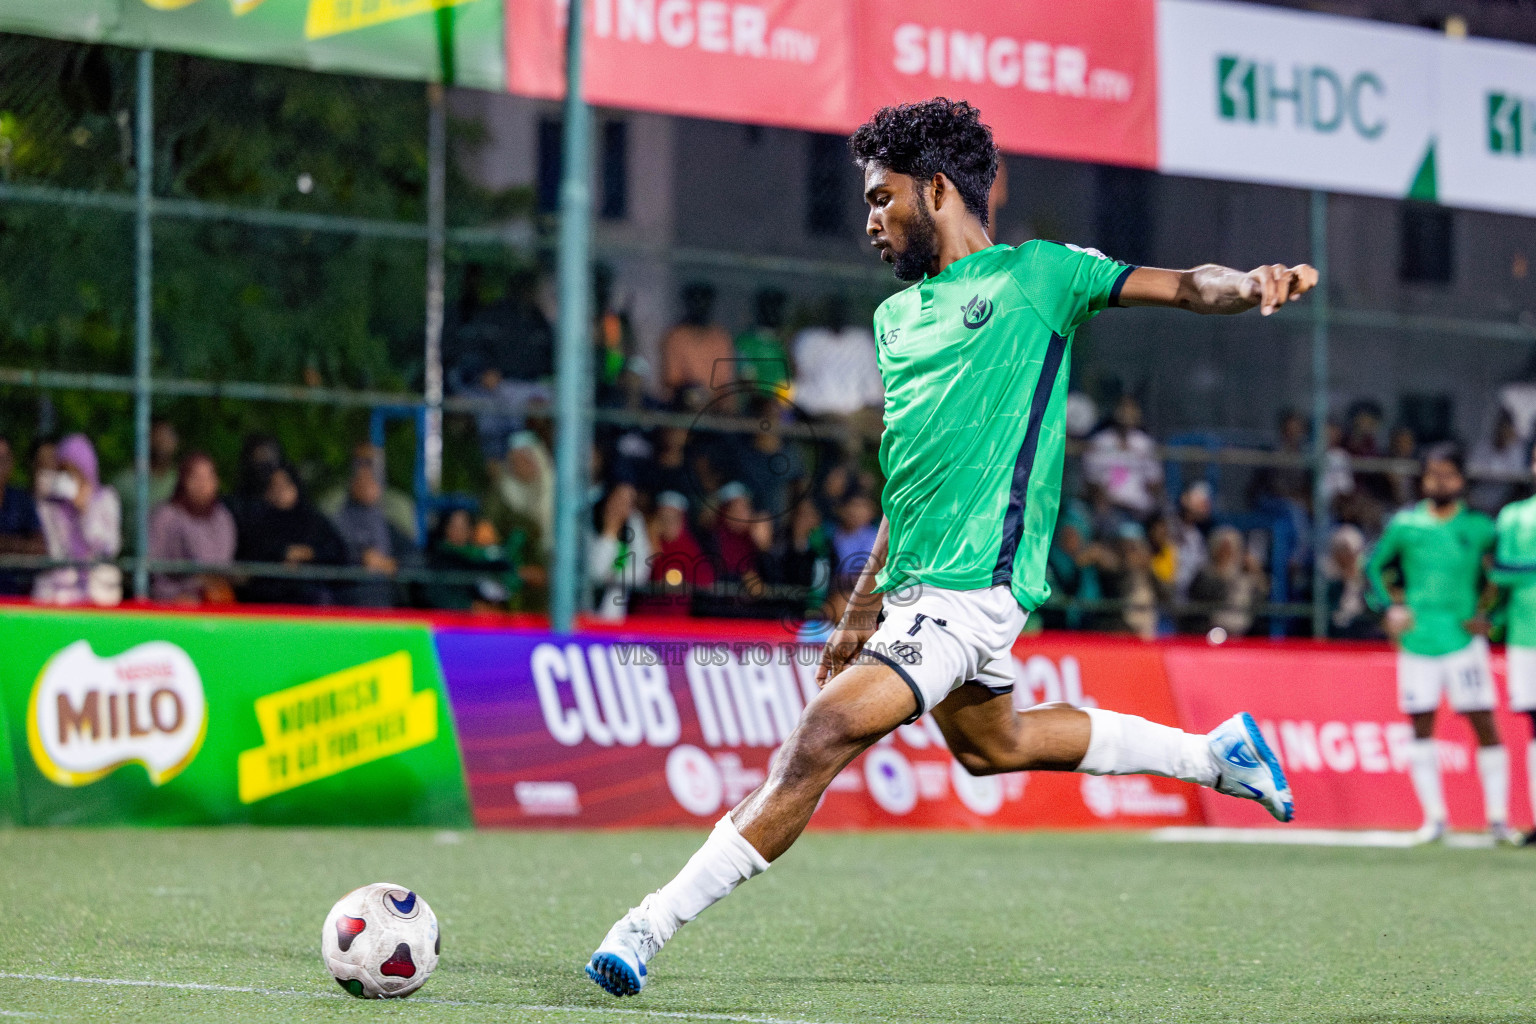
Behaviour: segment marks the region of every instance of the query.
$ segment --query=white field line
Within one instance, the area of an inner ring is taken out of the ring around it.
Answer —
[[[732,1024],[823,1024],[806,1020],[679,1011],[667,1011],[632,1008],[529,1004],[505,1004],[480,1001],[460,1001],[419,997],[410,999],[411,1003],[420,1003],[556,1013],[617,1015],[682,1020],[728,1022]],[[95,985],[114,987],[147,988],[325,999],[344,999],[349,997],[339,993],[195,983],[0,972],[0,980],[14,980]],[[21,1015],[3,1011],[0,1015]]]
[[[1200,843],[1384,848],[1407,848],[1418,845],[1415,832],[1375,830],[1341,830],[1269,828],[1170,827],[1152,831],[1151,837],[1154,841],[1173,843]],[[1448,834],[1443,841],[1444,846],[1461,849],[1489,848],[1493,845],[1491,837],[1480,834]]]

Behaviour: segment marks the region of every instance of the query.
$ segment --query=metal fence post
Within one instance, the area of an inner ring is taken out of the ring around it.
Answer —
[[[1329,349],[1328,192],[1314,189],[1311,194],[1310,215],[1311,261],[1319,275],[1319,283],[1312,296],[1312,454],[1313,472],[1312,531],[1313,566],[1312,632],[1315,637],[1326,637],[1328,613],[1324,559],[1328,552],[1330,517],[1327,488],[1327,444]]]
[[[152,192],[154,135],[153,122],[153,51],[146,49],[138,52],[137,71],[137,112],[135,142],[136,200],[135,209],[135,365],[134,384],[135,412],[135,521],[132,525],[136,535],[138,559],[134,572],[134,593],[141,599],[149,597],[147,560],[149,556],[150,450],[152,344]]]
[[[427,87],[428,109],[428,156],[426,289],[424,368],[424,398],[426,406],[421,443],[426,489],[433,496],[441,491],[443,456],[443,419],[444,373],[442,351],[445,293],[446,191],[447,135],[444,85],[433,83]],[[418,494],[418,501],[427,496]]]
[[[582,1],[569,3],[566,48],[566,94],[564,103],[563,162],[559,209],[558,285],[560,309],[556,370],[557,477],[554,568],[551,590],[551,626],[558,634],[571,631],[584,575],[580,563],[583,521],[588,509],[587,457],[592,383],[587,367],[591,345],[590,208],[590,111],[582,96]]]

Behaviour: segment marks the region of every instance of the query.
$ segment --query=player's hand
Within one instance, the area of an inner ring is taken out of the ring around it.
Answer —
[[[1306,264],[1290,267],[1280,264],[1273,264],[1257,268],[1246,275],[1240,284],[1239,293],[1244,300],[1259,306],[1262,315],[1267,316],[1275,312],[1287,302],[1297,300],[1317,285],[1319,276],[1315,268]]]
[[[1485,615],[1478,615],[1463,623],[1463,628],[1470,634],[1487,638],[1491,630],[1491,622]]]
[[[816,681],[818,688],[824,688],[826,684],[856,659],[873,632],[874,628],[857,628],[850,624],[850,618],[866,617],[872,621],[876,616],[876,612],[858,613],[850,610],[825,644],[817,673]]]
[[[1395,604],[1387,609],[1383,621],[1384,628],[1390,637],[1395,640],[1413,628],[1414,617],[1411,611],[1404,605]]]

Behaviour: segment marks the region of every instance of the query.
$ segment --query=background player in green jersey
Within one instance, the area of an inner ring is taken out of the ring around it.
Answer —
[[[614,995],[632,995],[646,983],[648,962],[679,928],[786,852],[805,827],[826,787],[859,754],[902,724],[930,711],[959,762],[974,775],[1031,770],[1169,775],[1259,802],[1279,820],[1290,820],[1294,806],[1283,772],[1249,715],[1237,715],[1204,737],[1131,716],[1059,704],[1015,711],[1011,651],[1028,614],[1046,598],[1045,561],[1059,503],[1070,344],[1077,326],[1110,305],[1153,305],[1209,313],[1237,313],[1257,307],[1266,315],[1311,290],[1318,278],[1311,267],[1267,266],[1245,273],[1210,264],[1186,271],[1128,267],[1091,250],[1039,241],[1015,248],[991,243],[987,200],[998,163],[991,133],[970,104],[939,100],[882,109],[852,137],[853,156],[863,169],[870,241],[901,279],[917,283],[884,303],[874,318],[887,401],[880,460],[887,479],[879,537],[842,620],[823,652],[819,693],[773,760],[767,781],[726,816],[678,876],[624,916],[609,932],[587,966],[591,978]]]
[[[1400,710],[1412,718],[1415,735],[1410,751],[1410,775],[1426,818],[1419,837],[1428,842],[1444,835],[1447,817],[1434,733],[1436,713],[1444,692],[1453,710],[1466,715],[1478,738],[1477,766],[1483,790],[1488,828],[1497,841],[1514,841],[1517,837],[1507,826],[1509,765],[1492,713],[1496,703],[1487,639],[1488,620],[1478,611],[1488,556],[1494,545],[1494,523],[1486,516],[1467,507],[1463,500],[1466,485],[1461,452],[1455,445],[1441,444],[1426,452],[1421,481],[1422,503],[1397,513],[1390,521],[1367,566],[1374,604],[1386,608],[1386,627],[1398,644],[1397,672]],[[1402,577],[1401,597],[1395,602],[1388,592],[1384,572],[1397,563]]]
[[[1536,496],[1504,506],[1497,519],[1497,540],[1491,578],[1507,590],[1507,656],[1510,709],[1526,713],[1531,718],[1533,738],[1527,745],[1526,760],[1530,800],[1536,818]],[[1524,838],[1527,846],[1536,843],[1536,829]],[[1536,453],[1532,453],[1532,472],[1536,475]]]

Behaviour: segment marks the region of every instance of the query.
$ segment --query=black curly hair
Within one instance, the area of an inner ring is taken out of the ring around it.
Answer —
[[[969,103],[939,97],[927,101],[884,107],[855,131],[849,142],[854,159],[862,164],[871,162],[926,183],[941,172],[954,183],[967,210],[977,217],[985,228],[988,224],[988,202],[998,165],[998,154],[991,129],[980,120],[980,112]]]

